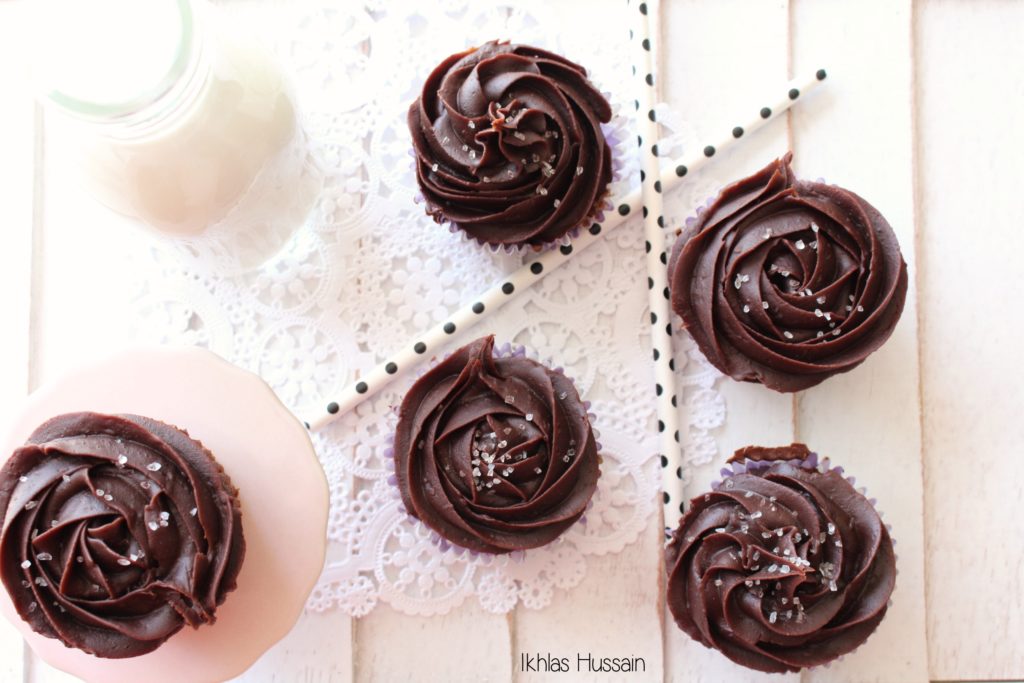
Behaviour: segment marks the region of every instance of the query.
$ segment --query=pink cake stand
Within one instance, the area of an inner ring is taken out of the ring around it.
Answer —
[[[322,568],[325,556],[328,495],[326,480],[305,429],[281,403],[262,380],[199,348],[134,350],[78,370],[33,393],[0,444],[0,463],[4,462],[40,423],[59,414],[77,411],[142,414],[182,428],[209,448],[239,490],[247,550],[236,588],[217,611],[217,623],[194,630],[186,627],[154,652],[134,658],[117,660],[97,658],[35,633],[17,615],[6,591],[0,588],[0,609],[21,631],[34,652],[52,666],[89,681],[151,683],[190,681],[222,681],[241,674],[294,626]]]

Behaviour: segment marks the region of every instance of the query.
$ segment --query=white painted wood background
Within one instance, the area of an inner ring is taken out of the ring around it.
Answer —
[[[830,72],[829,87],[719,161],[721,173],[739,177],[787,149],[795,150],[797,172],[851,187],[874,203],[894,224],[912,273],[907,309],[891,341],[860,368],[792,398],[756,387],[723,382],[730,418],[718,438],[723,455],[740,445],[804,440],[853,471],[878,499],[895,529],[900,572],[893,608],[877,634],[859,651],[825,670],[769,679],[737,668],[681,636],[662,606],[659,521],[653,520],[640,542],[619,555],[591,559],[585,582],[543,611],[519,610],[507,616],[487,615],[472,603],[442,618],[409,618],[383,606],[356,622],[339,614],[305,616],[293,632],[242,678],[247,681],[570,680],[568,675],[521,674],[516,663],[520,652],[629,654],[646,658],[648,673],[628,680],[721,681],[897,681],[1008,680],[1024,678],[1024,520],[1019,503],[1024,485],[1024,373],[1019,362],[1024,210],[1020,187],[1024,172],[1024,3],[1002,0],[666,0],[661,4],[661,97],[685,115],[703,137],[719,132],[729,116],[790,76],[824,65]],[[24,0],[0,0],[0,414],[15,410],[26,393],[75,358],[51,333],[70,286],[52,260],[54,236],[70,229],[59,197],[47,193],[48,169],[39,113],[23,87],[28,35],[18,29]],[[30,655],[12,627],[0,619],[0,682],[69,680]]]

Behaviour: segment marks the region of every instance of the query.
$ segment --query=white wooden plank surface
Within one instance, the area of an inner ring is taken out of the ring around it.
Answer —
[[[738,110],[757,104],[759,95],[771,93],[788,80],[788,3],[739,0],[715,3],[695,1],[665,3],[663,77],[665,100],[696,129],[698,145],[707,139],[715,139],[734,124],[729,120]],[[726,425],[717,438],[719,454],[714,466],[700,468],[687,488],[687,499],[706,491],[726,458],[736,449],[749,444],[776,445],[791,443],[793,435],[793,404],[790,396],[767,391],[763,387],[722,380],[719,386],[727,405]],[[799,675],[767,675],[747,670],[691,640],[675,624],[670,613],[665,608],[665,680],[707,682],[799,681]],[[706,169],[708,176],[732,180],[749,175],[789,149],[787,119],[779,119],[746,140]],[[696,177],[691,181],[707,187],[710,196],[720,188]]]
[[[454,683],[497,682],[511,680],[513,675],[509,617],[487,614],[472,598],[459,609],[447,615],[432,617],[413,617],[401,614],[387,606],[379,606],[369,615],[356,622],[355,661],[355,677],[362,682],[400,683],[407,681],[433,680]]]
[[[0,68],[0,92],[6,93],[0,111],[0,214],[4,235],[0,252],[0,320],[3,324],[0,340],[0,415],[9,414],[21,403],[29,387],[31,279],[33,224],[32,211],[35,163],[34,125],[35,107],[28,94],[24,68]],[[22,678],[26,659],[24,645],[19,632],[4,619],[0,619],[0,681],[16,681]],[[13,29],[21,7],[13,3],[0,3],[0,65],[17,65],[24,43]]]
[[[920,2],[917,25],[920,237],[921,344],[924,440],[926,456],[926,493],[930,659],[932,678],[1021,679],[1024,675],[1024,525],[1020,501],[1024,483],[1024,424],[1019,413],[1024,402],[1024,378],[1019,357],[1022,326],[1016,312],[1024,295],[1020,254],[1024,251],[1024,209],[1020,200],[1024,142],[1024,83],[1022,79],[1024,10],[1022,2]]]
[[[25,69],[0,69],[0,91],[5,93],[0,112],[0,213],[3,227],[3,241],[0,250],[0,319],[5,333],[0,336],[0,414],[12,410],[23,400],[29,386],[30,320],[33,236],[33,215],[35,138],[35,106],[28,92]],[[21,8],[17,4],[0,3],[0,64],[12,64],[17,62],[22,43],[11,29],[17,25],[15,12]]]
[[[793,69],[798,73],[823,63],[829,69],[830,85],[793,112],[795,168],[803,177],[821,177],[855,191],[877,207],[893,226],[910,270],[911,284],[903,317],[888,343],[853,372],[838,376],[798,395],[797,437],[847,469],[877,499],[885,521],[893,525],[899,572],[891,609],[875,634],[856,652],[827,668],[804,673],[804,681],[927,681],[927,649],[925,641],[922,482],[916,318],[912,111],[911,0],[869,0],[838,4],[795,0],[793,6]]]

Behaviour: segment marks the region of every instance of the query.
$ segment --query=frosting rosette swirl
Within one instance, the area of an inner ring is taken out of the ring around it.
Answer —
[[[0,517],[4,522],[0,546],[0,575],[18,613],[37,632],[99,657],[124,658],[152,652],[185,625],[196,627],[214,622],[216,609],[235,586],[245,551],[237,491],[207,449],[179,429],[146,417],[83,412],[58,416],[41,425],[0,469]]]
[[[852,370],[889,338],[903,310],[909,280],[895,234],[884,217],[861,197],[845,189],[822,183],[796,180],[790,165],[790,153],[752,176],[731,185],[684,230],[675,244],[669,266],[672,307],[709,361],[722,372],[740,381],[759,382],[776,391],[791,392],[809,388],[834,374]]]
[[[426,201],[426,210],[438,223],[447,220],[481,243],[536,247],[555,242],[595,214],[612,178],[612,154],[600,125],[611,120],[611,105],[588,79],[586,69],[562,57],[537,48],[494,41],[445,59],[427,78],[420,97],[409,108],[408,119],[416,160],[417,182]]]
[[[471,550],[496,554],[545,545],[553,540],[581,517],[596,488],[599,471],[599,455],[587,411],[572,382],[560,372],[552,370],[520,354],[495,355],[493,335],[473,341],[433,367],[412,386],[402,402],[394,443],[397,484],[407,510],[447,540]]]
[[[734,471],[710,492],[694,499],[667,547],[667,603],[678,626],[692,638],[744,666],[766,672],[787,672],[824,664],[850,652],[863,643],[883,619],[895,582],[895,557],[890,536],[873,505],[844,478],[841,468],[818,467],[817,459],[802,443],[780,448],[747,447],[733,455]]]

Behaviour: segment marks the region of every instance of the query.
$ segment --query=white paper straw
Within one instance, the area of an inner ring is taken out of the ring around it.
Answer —
[[[667,271],[667,258],[660,176],[660,163],[655,145],[659,137],[655,108],[657,102],[656,75],[652,56],[653,38],[659,32],[651,25],[657,21],[659,7],[656,3],[625,0],[631,19],[630,39],[636,65],[638,146],[643,172],[641,190],[644,207],[644,229],[647,250],[646,257],[651,342],[655,368],[654,388],[662,479],[663,516],[665,527],[674,529],[682,513],[684,499],[679,417],[673,359],[671,320]]]
[[[640,190],[636,189],[615,200],[607,218],[583,230],[570,244],[543,252],[534,260],[517,269],[452,313],[446,321],[425,331],[408,341],[401,349],[344,389],[325,406],[325,410],[305,423],[309,429],[319,429],[385,388],[397,378],[427,360],[443,346],[489,316],[545,275],[569,260],[571,256],[596,242],[603,233],[613,229],[641,210]],[[750,117],[737,117],[742,123],[731,130],[741,130],[740,135],[727,135],[713,145],[709,145],[672,162],[660,176],[663,191],[668,191],[681,182],[682,178],[699,169],[717,153],[736,143],[743,135],[752,132],[788,109],[801,96],[815,87],[824,77],[824,71],[819,71],[820,79],[814,76],[790,82],[776,101],[752,111]],[[784,93],[797,93],[792,99]]]

